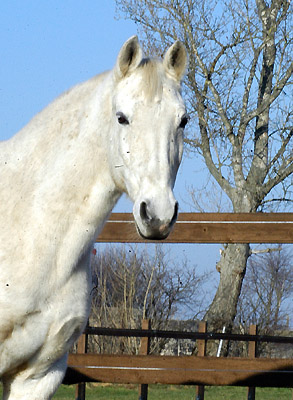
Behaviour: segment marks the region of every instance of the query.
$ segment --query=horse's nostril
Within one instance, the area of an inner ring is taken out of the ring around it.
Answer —
[[[172,225],[172,224],[176,222],[178,214],[179,205],[177,201],[175,202],[174,213],[170,224]]]
[[[146,202],[142,201],[144,202],[141,202],[140,207],[140,216],[143,221],[148,222],[149,222],[151,218],[148,216],[147,211],[147,206]]]

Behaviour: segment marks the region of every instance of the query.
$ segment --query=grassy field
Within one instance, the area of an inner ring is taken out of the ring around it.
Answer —
[[[86,400],[138,400],[138,389],[136,385],[127,386],[119,385],[99,385],[95,386],[89,385],[86,391]],[[178,400],[195,400],[195,387],[180,386],[149,385],[149,391],[148,400]],[[247,389],[239,387],[206,387],[205,392],[205,400],[247,400]],[[292,389],[263,388],[256,388],[256,400],[292,400]],[[75,387],[73,386],[67,387],[62,385],[54,397],[54,400],[75,400]]]

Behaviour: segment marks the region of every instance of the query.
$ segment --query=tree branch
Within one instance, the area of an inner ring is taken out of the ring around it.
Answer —
[[[252,120],[269,108],[272,104],[278,97],[281,93],[288,82],[288,80],[292,77],[293,71],[293,60],[292,62],[281,80],[276,83],[270,96],[264,101],[254,110],[247,114],[243,121],[243,122],[246,126]]]
[[[249,254],[249,255],[258,254],[266,254],[271,253],[275,251],[281,251],[282,249],[282,247],[280,246],[276,248],[257,249],[251,249],[250,247]]]
[[[255,50],[254,51],[254,58],[251,66],[248,80],[244,90],[244,93],[242,103],[242,107],[240,120],[239,127],[238,131],[239,139],[242,143],[244,139],[247,126],[249,122],[246,117],[247,115],[247,111],[249,98],[252,85],[254,80],[259,57],[263,46],[261,45],[260,47]]]
[[[281,182],[291,175],[293,172],[293,154],[291,157],[284,161],[278,170],[276,176],[268,180],[263,186],[261,190],[263,194],[263,198],[276,186]]]
[[[270,162],[267,168],[268,172],[272,167],[283,155],[287,147],[289,142],[293,136],[293,128],[292,128],[289,133],[287,137],[283,141],[282,145],[274,157]]]

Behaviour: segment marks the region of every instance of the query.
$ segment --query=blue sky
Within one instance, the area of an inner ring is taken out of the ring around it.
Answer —
[[[0,118],[0,140],[6,140],[24,126],[33,116],[64,91],[76,84],[113,67],[121,45],[131,36],[136,33],[136,25],[128,20],[115,18],[115,0],[52,0],[48,1],[32,0],[1,0],[0,5]],[[179,200],[181,211],[191,211],[189,204],[190,199],[187,188],[196,180],[200,181],[202,175],[201,166],[198,160],[185,158],[178,175],[175,191],[176,196]],[[193,247],[184,247],[191,262],[199,265],[201,269],[214,268],[219,252],[219,246],[204,245]],[[131,212],[131,203],[122,198],[115,210]]]
[[[115,1],[61,0],[40,1],[36,0],[5,0],[0,2],[0,14],[1,18],[0,31],[1,67],[0,74],[0,105],[1,139],[5,139],[15,133],[34,115],[62,92],[78,82],[85,80],[96,74],[112,67],[115,62],[116,56],[123,42],[130,36],[136,33],[136,26],[130,21],[114,20],[115,8]]]

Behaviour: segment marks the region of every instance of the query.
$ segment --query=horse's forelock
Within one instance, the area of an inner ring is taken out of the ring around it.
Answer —
[[[155,98],[161,98],[162,96],[164,75],[163,72],[162,64],[159,60],[148,58],[143,58],[137,68],[137,72],[142,75],[141,83],[141,87],[139,88],[144,94],[147,100],[149,101]]]

